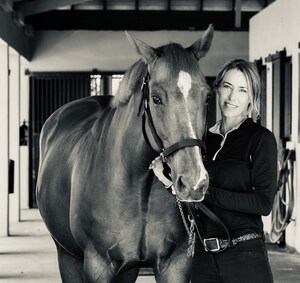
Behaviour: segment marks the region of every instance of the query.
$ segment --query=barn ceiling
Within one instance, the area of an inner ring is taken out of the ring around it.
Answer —
[[[249,30],[249,19],[255,14],[276,0],[0,0],[0,7],[5,13],[10,13],[15,24],[33,32],[37,30],[122,30],[204,30],[208,25],[213,22],[216,30]]]

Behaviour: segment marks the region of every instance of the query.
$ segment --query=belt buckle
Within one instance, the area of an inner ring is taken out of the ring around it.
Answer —
[[[204,239],[204,247],[206,251],[211,252],[215,252],[220,250],[220,243],[218,238],[207,238],[209,239]]]

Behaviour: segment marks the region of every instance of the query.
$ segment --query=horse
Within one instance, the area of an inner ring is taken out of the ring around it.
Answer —
[[[147,267],[152,268],[156,282],[173,283],[188,283],[191,264],[191,258],[187,256],[188,237],[177,202],[201,202],[209,185],[209,179],[202,160],[203,137],[206,126],[206,107],[210,89],[199,66],[199,59],[207,54],[213,38],[213,28],[211,24],[200,38],[186,49],[176,42],[155,48],[142,41],[127,34],[129,40],[140,57],[125,73],[115,96],[111,98],[93,96],[77,100],[64,105],[50,116],[43,126],[40,138],[40,161],[37,184],[37,201],[40,214],[56,245],[60,275],[64,283],[101,282],[136,282],[140,268]],[[150,163],[159,155],[170,169],[169,175],[176,193],[176,198],[169,193],[149,168]]]

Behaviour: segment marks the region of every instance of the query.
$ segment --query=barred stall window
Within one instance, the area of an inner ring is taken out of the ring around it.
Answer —
[[[91,75],[90,78],[90,88],[91,96],[97,96],[101,95],[100,90],[101,92],[101,75],[99,74],[95,74],[97,75]]]
[[[119,74],[116,74],[112,75],[112,95],[115,95],[120,83],[123,78],[123,75]]]

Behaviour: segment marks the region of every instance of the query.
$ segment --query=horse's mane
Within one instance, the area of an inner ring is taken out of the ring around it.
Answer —
[[[126,104],[129,99],[131,95],[137,92],[141,89],[141,86],[143,81],[143,77],[145,77],[147,73],[147,66],[145,62],[141,59],[134,64],[126,71],[122,80],[119,85],[118,89],[111,103],[112,108],[113,107],[117,107],[120,105]]]
[[[141,87],[143,80],[147,73],[147,64],[141,59],[134,64],[126,71],[117,91],[115,96],[111,103],[111,107],[117,107],[126,104],[131,96],[135,93],[140,92]],[[158,57],[164,57],[169,69],[171,74],[175,74],[179,68],[183,70],[190,70],[193,72],[199,72],[199,66],[197,61],[193,57],[188,54],[185,48],[180,45],[176,43],[170,43],[170,44],[156,48],[157,52],[157,58],[154,58],[155,61]]]

